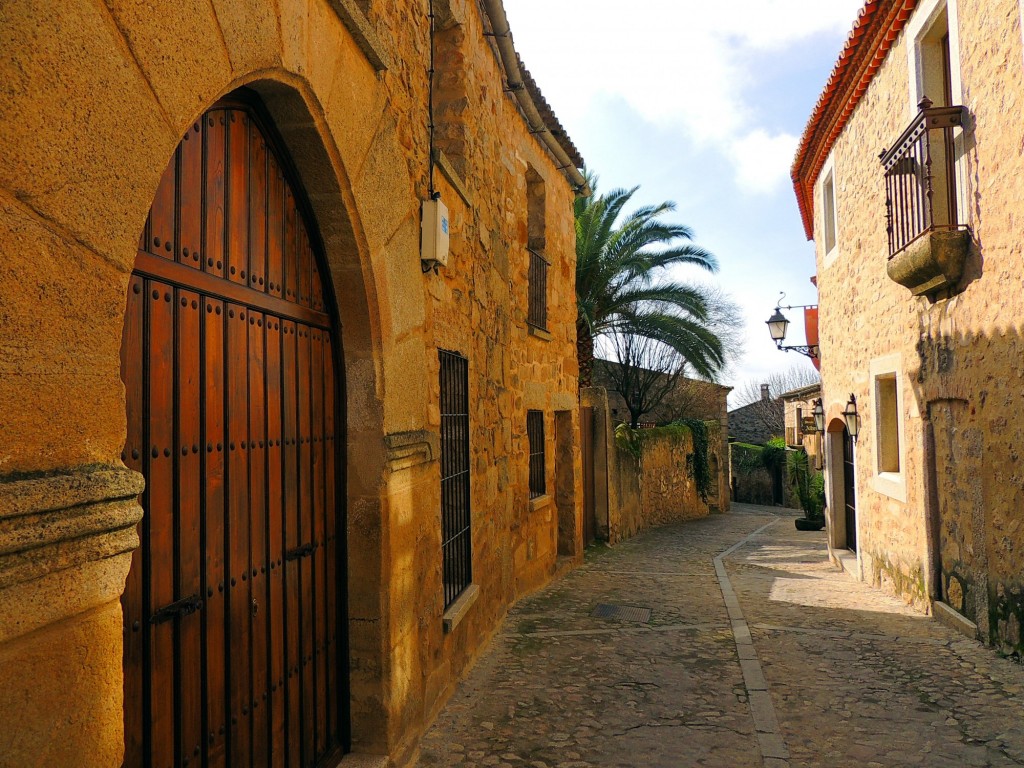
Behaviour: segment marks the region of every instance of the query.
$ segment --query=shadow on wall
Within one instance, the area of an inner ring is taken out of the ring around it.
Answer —
[[[928,583],[923,585],[930,598],[941,600],[977,625],[980,637],[1006,653],[1024,653],[1024,512],[1024,414],[1021,409],[1024,386],[1024,344],[1019,327],[993,327],[990,333],[950,333],[955,326],[980,325],[989,318],[971,317],[971,307],[957,307],[954,301],[928,305],[922,298],[915,355],[904,370],[922,420],[923,443],[921,461],[929,554]],[[857,446],[874,456],[878,426],[866,423]],[[874,389],[863,393],[866,405],[876,398]],[[911,411],[904,396],[903,412]],[[919,447],[907,445],[907,453]]]

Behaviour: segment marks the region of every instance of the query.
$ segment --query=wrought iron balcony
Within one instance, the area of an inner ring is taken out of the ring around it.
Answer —
[[[926,98],[921,101],[919,113],[890,149],[879,155],[885,170],[886,206],[886,224],[889,248],[888,275],[918,296],[954,286],[960,279],[970,242],[970,235],[965,225],[958,223],[957,201],[956,130],[963,126],[966,110],[963,106],[936,107]]]

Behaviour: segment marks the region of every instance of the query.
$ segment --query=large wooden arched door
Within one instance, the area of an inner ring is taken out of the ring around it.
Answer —
[[[314,766],[342,748],[347,725],[342,514],[340,384],[334,315],[319,274],[317,236],[267,121],[255,104],[226,100],[204,115],[184,136],[163,178],[145,228],[130,283],[122,347],[122,377],[126,387],[128,432],[123,461],[146,477],[140,538],[123,597],[126,767]]]

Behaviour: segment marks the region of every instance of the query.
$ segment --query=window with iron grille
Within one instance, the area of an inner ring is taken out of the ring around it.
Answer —
[[[546,493],[545,480],[545,448],[543,411],[531,410],[527,412],[527,430],[529,445],[529,481],[530,499],[536,498]]]
[[[549,263],[544,256],[546,237],[546,193],[544,179],[533,166],[528,166],[526,176],[527,200],[527,229],[528,241],[527,245],[529,256],[527,321],[529,325],[547,331],[547,283]]]
[[[441,500],[443,573],[445,605],[446,609],[472,581],[470,512],[468,360],[457,353],[441,350],[439,354],[440,362],[440,399],[441,421],[440,449],[441,459]]]

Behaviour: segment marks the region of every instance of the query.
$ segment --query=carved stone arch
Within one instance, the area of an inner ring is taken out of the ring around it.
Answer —
[[[315,311],[331,312],[340,320],[333,329],[340,337],[342,380],[338,416],[342,421],[339,436],[345,440],[345,464],[338,475],[338,490],[344,491],[345,509],[358,508],[360,516],[380,519],[383,515],[382,479],[384,471],[383,417],[379,327],[375,285],[349,179],[313,91],[304,83],[283,72],[280,80],[258,79],[231,93],[252,102],[264,118],[265,127],[282,149],[280,160],[303,202],[318,261],[316,271],[323,286],[324,306],[312,306]],[[352,644],[359,649],[384,647],[381,638],[387,629],[380,607],[383,546],[380,525],[350,525],[348,516],[339,537],[342,548],[358,553],[347,595],[341,595],[341,603],[353,606],[347,613],[349,624],[357,629]],[[357,700],[350,720],[345,717],[344,728],[351,722],[356,735],[379,728],[384,713],[360,701],[379,701],[383,679],[364,670],[379,668],[381,659],[368,659],[352,666],[351,690],[342,691],[345,701]],[[373,743],[373,736],[359,740]],[[182,134],[190,135],[191,123]],[[351,736],[346,732],[343,737],[346,744]]]

